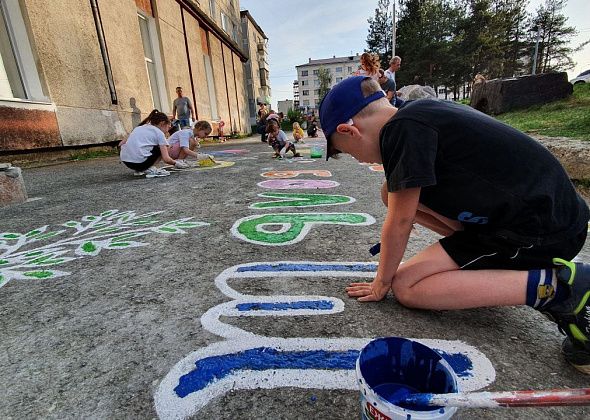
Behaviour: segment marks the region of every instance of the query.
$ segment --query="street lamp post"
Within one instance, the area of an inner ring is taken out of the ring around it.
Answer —
[[[537,61],[538,52],[540,33],[540,28],[538,25],[534,25],[536,26],[533,26],[532,30],[537,32],[536,37],[535,50],[533,59],[532,74],[532,75],[536,75]]]
[[[396,8],[396,0],[393,0],[392,22],[392,60],[395,55],[396,41],[396,14],[395,16]],[[395,73],[394,74],[393,72],[392,77],[395,82]]]

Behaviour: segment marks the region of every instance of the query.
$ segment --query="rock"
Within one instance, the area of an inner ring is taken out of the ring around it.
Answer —
[[[471,96],[470,105],[474,108],[489,114],[500,114],[515,109],[528,107],[537,104],[542,104],[565,98],[573,93],[573,87],[568,81],[567,72],[550,73],[517,77],[508,79],[496,79],[475,85]]]
[[[433,88],[429,86],[415,85],[408,85],[399,89],[400,97],[405,100],[412,100],[426,98],[436,98],[436,93]]]
[[[24,202],[28,199],[22,175],[21,169],[17,167],[13,167],[9,164],[3,164],[2,170],[0,170],[0,207]]]

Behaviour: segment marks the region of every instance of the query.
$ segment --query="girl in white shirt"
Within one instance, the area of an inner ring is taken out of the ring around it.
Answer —
[[[170,121],[167,115],[155,109],[131,133],[128,138],[121,143],[120,159],[126,166],[135,171],[135,175],[145,175],[149,178],[167,176],[170,174],[167,170],[155,168],[155,165],[161,160],[180,169],[184,169],[188,167],[186,163],[172,159],[169,155],[168,150],[168,143],[164,134],[170,129]]]

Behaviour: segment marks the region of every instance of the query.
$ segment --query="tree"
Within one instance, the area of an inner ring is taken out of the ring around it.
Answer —
[[[319,96],[320,102],[324,97],[329,91],[331,86],[332,80],[332,76],[329,70],[320,66],[318,73],[319,84],[320,82],[319,91]]]
[[[390,9],[390,0],[378,0],[377,8],[375,10],[375,16],[368,19],[369,27],[368,33],[366,41],[368,45],[364,52],[371,52],[379,55],[382,68],[387,68],[392,57],[392,39],[393,23],[392,12]]]
[[[537,73],[570,69],[575,65],[571,57],[572,53],[583,47],[587,42],[575,48],[569,46],[570,40],[577,33],[575,28],[567,26],[567,18],[563,15],[562,11],[568,0],[546,0],[544,5],[542,5],[536,10],[536,14],[530,21],[530,25],[531,29],[536,27],[539,32],[539,48],[537,60]],[[530,36],[531,51],[534,51],[536,36],[536,31],[531,31]],[[531,52],[531,57],[535,52]]]

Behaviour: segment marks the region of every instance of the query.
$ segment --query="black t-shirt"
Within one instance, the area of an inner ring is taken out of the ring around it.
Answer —
[[[556,243],[582,231],[586,227],[590,214],[588,207],[575,190],[566,172],[556,158],[538,142],[519,131],[469,107],[445,101],[427,99],[414,101],[398,111],[383,127],[380,134],[381,154],[389,191],[394,192],[408,188],[421,187],[420,203],[448,218],[461,221],[466,227],[538,244]]]

